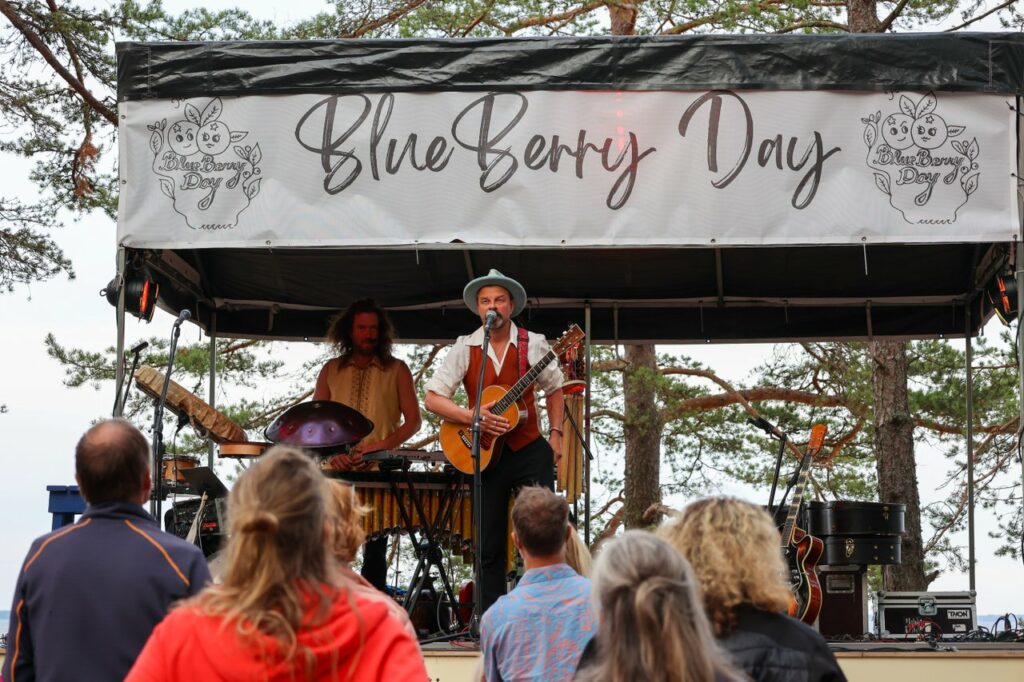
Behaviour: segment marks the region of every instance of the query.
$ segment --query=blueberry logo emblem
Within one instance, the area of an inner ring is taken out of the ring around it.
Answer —
[[[238,225],[238,217],[260,192],[262,154],[259,144],[242,144],[249,136],[248,131],[233,130],[221,119],[223,104],[220,98],[214,98],[200,108],[191,102],[186,102],[183,109],[183,118],[169,122],[165,118],[150,125],[150,149],[154,156],[152,168],[157,177],[162,193],[172,200],[175,211],[184,217],[190,228],[207,230],[230,229]]]
[[[879,191],[888,196],[890,205],[901,213],[907,222],[915,224],[948,224],[956,221],[958,211],[978,188],[980,176],[978,159],[979,147],[976,138],[971,140],[961,139],[966,129],[964,125],[951,125],[937,112],[938,101],[934,93],[929,92],[916,101],[904,94],[898,97],[899,111],[876,112],[860,120],[865,124],[864,141],[868,148],[866,163],[874,172],[874,182]]]

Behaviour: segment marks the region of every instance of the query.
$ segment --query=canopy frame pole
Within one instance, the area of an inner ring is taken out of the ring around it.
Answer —
[[[118,246],[116,258],[116,280],[119,290],[116,308],[116,344],[115,367],[115,397],[113,417],[123,417],[123,406],[121,402],[122,389],[125,379],[124,355],[125,351],[125,322],[126,302],[125,281],[127,256],[125,246]]]
[[[973,350],[971,332],[971,320],[970,301],[964,305],[965,323],[965,368],[966,378],[965,382],[966,404],[966,445],[968,500],[968,545],[969,589],[973,592],[976,588],[975,506],[974,414],[973,359]]]
[[[1024,426],[1024,364],[1020,360],[1021,349],[1024,348],[1024,327],[1021,323],[1020,313],[1024,308],[1024,288],[1021,284],[1024,280],[1024,243],[1018,239],[1016,243],[1016,252],[1015,275],[1018,284],[1017,299],[1018,320],[1017,325],[1017,341],[1019,392],[1018,390],[1019,418],[1017,436],[1018,459],[1021,464],[1021,503],[1024,504],[1024,452],[1022,452],[1022,445],[1021,431]]]
[[[209,387],[208,402],[211,407],[216,409],[216,389],[217,367],[217,310],[213,309],[210,316],[210,321],[208,334],[209,340]],[[212,469],[214,465],[215,449],[215,445],[213,440],[209,440],[208,445],[208,466]]]
[[[590,458],[591,432],[592,380],[591,373],[592,369],[591,338],[591,305],[588,300],[584,305],[585,347],[586,387],[584,409],[584,436],[586,445],[584,455],[584,475],[585,479],[584,496],[584,541],[589,549],[590,543],[591,496],[591,465]]]

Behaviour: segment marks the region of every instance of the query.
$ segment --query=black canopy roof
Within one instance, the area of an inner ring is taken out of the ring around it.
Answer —
[[[989,314],[982,292],[994,275],[1008,266],[1010,244],[970,244],[630,249],[495,249],[484,245],[454,244],[432,249],[220,249],[130,252],[129,261],[139,266],[144,260],[161,284],[161,303],[170,309],[191,308],[205,326],[216,309],[218,335],[303,339],[322,336],[327,317],[357,298],[372,296],[389,309],[403,341],[447,341],[469,329],[474,319],[460,301],[465,281],[494,267],[524,282],[531,300],[524,319],[530,328],[556,336],[570,321],[582,321],[584,306],[592,307],[593,340],[697,342],[964,335],[968,310],[975,331]],[[131,43],[117,45],[119,100],[338,91],[596,89],[702,90],[720,88],[795,90],[929,90],[995,92],[1018,96],[1024,86],[1024,36],[1017,34],[953,34],[902,35],[547,38],[461,40]]]

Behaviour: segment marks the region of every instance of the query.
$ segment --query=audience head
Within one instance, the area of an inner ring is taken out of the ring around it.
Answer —
[[[512,519],[516,544],[524,555],[524,560],[528,558],[564,558],[565,546],[569,532],[568,513],[568,505],[564,498],[541,486],[529,486],[521,489],[517,495],[512,510]]]
[[[599,612],[599,628],[597,638],[598,659],[596,665],[582,670],[583,679],[622,682],[645,680],[656,682],[707,682],[732,679],[733,675],[718,648],[701,605],[694,578],[685,559],[667,543],[649,532],[632,530],[606,543],[596,559],[592,580],[594,600]]]
[[[240,636],[265,634],[276,638],[289,660],[297,651],[296,634],[312,601],[314,618],[325,616],[335,596],[328,587],[335,564],[328,542],[332,534],[327,524],[327,481],[310,457],[297,448],[279,445],[272,448],[241,475],[230,493],[228,511],[230,533],[227,548],[227,564],[222,583],[208,588],[198,598],[198,609],[236,621]],[[312,654],[306,651],[307,662]]]
[[[565,563],[569,565],[576,573],[583,577],[590,578],[592,573],[592,558],[589,550],[576,529],[570,525],[569,533],[565,548]]]
[[[349,483],[336,479],[330,479],[328,483],[329,494],[328,499],[328,518],[331,525],[332,549],[336,559],[347,566],[353,561],[365,540],[365,532],[361,520],[368,510],[359,504],[354,487]]]
[[[128,421],[118,418],[99,422],[87,431],[78,442],[75,455],[76,477],[83,498],[90,504],[99,504],[109,502],[133,502],[141,504],[148,498],[151,485],[150,460],[150,447],[142,433]]]
[[[781,612],[787,609],[791,593],[784,581],[786,569],[780,548],[780,535],[767,512],[759,507],[744,501],[727,497],[709,497],[691,503],[676,518],[669,520],[658,533],[688,559],[699,582],[706,611],[718,635],[728,634],[735,626],[735,609],[741,605],[749,605],[764,611]]]

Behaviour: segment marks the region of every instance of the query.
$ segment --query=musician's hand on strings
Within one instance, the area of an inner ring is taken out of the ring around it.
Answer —
[[[492,414],[491,409],[497,401],[492,401],[481,406],[480,416],[481,418],[481,431],[486,434],[496,437],[501,436],[509,430],[509,422],[504,416]]]

